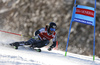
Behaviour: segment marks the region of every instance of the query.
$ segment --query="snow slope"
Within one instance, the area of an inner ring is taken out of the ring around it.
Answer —
[[[15,36],[15,37],[9,34],[9,36],[4,34],[0,34],[0,65],[100,65],[100,58],[96,57],[95,60],[96,61],[93,61],[92,56],[87,56],[70,53],[67,53],[67,55],[65,58],[64,54],[65,56],[65,52],[60,51],[56,50],[49,51],[48,52],[46,48],[42,48],[42,52],[37,52],[29,49],[29,47],[20,47],[18,48],[20,49],[16,50],[13,48],[7,45],[9,43],[16,41],[18,41],[19,38]]]
[[[46,50],[48,49],[42,48],[42,52],[38,52],[30,50],[28,47],[21,47],[17,50],[13,49],[13,48],[6,45],[0,45],[0,65],[100,65],[100,58],[98,58],[96,57],[95,61],[92,60],[92,56],[86,56],[70,53],[68,53],[68,55],[66,57],[64,56],[65,52],[53,50],[54,51],[48,51]]]

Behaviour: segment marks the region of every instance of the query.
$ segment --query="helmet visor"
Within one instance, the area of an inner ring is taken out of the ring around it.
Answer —
[[[50,31],[55,31],[55,29],[54,28],[50,28]]]

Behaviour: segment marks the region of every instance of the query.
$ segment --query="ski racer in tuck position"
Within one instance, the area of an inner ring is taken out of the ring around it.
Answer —
[[[49,26],[47,26],[38,30],[35,32],[35,36],[30,39],[27,41],[15,42],[10,44],[10,45],[15,47],[15,49],[18,49],[19,46],[28,45],[29,45],[31,46],[29,47],[34,49],[35,48],[39,48],[39,52],[41,51],[40,47],[41,48],[48,45],[50,40],[52,39],[53,43],[48,49],[50,51],[56,46],[56,42],[57,36],[55,31],[57,26],[56,27],[56,23],[52,22],[51,23],[50,21]]]

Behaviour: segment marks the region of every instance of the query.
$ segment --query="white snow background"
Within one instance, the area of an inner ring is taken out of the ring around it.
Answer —
[[[56,50],[48,51],[47,48],[42,48],[42,52],[38,52],[31,50],[30,50],[28,46],[23,47],[19,47],[19,48],[20,49],[16,50],[8,45],[10,43],[16,41],[18,41],[18,39],[9,34],[9,36],[5,35],[1,35],[0,33],[0,65],[100,65],[100,58],[96,57],[95,56],[95,61],[93,61],[93,57],[91,56],[86,56],[77,54],[71,53],[68,52],[66,58],[65,56],[65,52],[63,51]]]

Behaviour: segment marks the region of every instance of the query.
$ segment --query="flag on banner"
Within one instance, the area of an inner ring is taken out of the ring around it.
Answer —
[[[95,26],[94,16],[95,18],[94,12],[94,8],[86,6],[81,5],[77,5],[75,9],[75,15],[73,20],[74,22],[78,22],[90,25]]]

